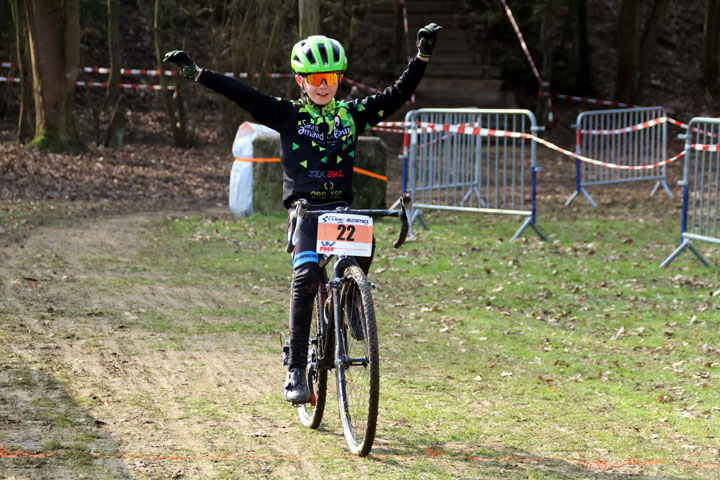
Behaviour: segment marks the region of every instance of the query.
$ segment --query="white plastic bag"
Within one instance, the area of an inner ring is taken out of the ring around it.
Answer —
[[[231,170],[229,189],[229,208],[232,213],[240,217],[249,215],[253,213],[252,201],[253,183],[253,162],[243,160],[253,158],[253,142],[255,138],[279,135],[276,131],[262,125],[249,122],[244,122],[238,129],[231,149],[235,160]]]

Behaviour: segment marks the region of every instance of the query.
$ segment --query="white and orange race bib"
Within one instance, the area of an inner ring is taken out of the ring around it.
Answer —
[[[316,251],[321,254],[345,255],[367,257],[371,256],[372,252],[373,226],[373,218],[360,215],[336,213],[324,214],[318,218],[318,227]]]

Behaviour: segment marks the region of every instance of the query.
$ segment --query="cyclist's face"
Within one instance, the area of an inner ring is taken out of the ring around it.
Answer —
[[[302,76],[296,75],[295,77],[296,81],[314,103],[318,105],[326,105],[333,99],[337,92],[338,88],[338,84],[329,87],[324,79],[319,87],[311,84]]]

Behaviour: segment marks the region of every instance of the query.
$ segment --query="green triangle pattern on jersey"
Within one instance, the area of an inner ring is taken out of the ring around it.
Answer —
[[[305,168],[307,168],[307,165],[308,161],[306,160],[302,162],[300,162],[300,166],[301,165]]]
[[[299,145],[293,142],[292,145],[292,149],[293,151],[298,149],[299,147],[300,149]]]
[[[379,116],[382,117],[383,117],[384,113],[384,110],[380,110],[378,113]]]
[[[337,158],[337,164],[338,164],[342,161],[342,157],[338,155]]]
[[[323,157],[321,160],[321,162],[326,164],[327,162],[327,157]]]
[[[349,154],[350,156],[354,158],[355,152],[355,150],[352,150]]]

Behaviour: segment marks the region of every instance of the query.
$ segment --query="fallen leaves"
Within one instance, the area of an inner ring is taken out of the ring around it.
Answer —
[[[111,203],[123,206],[139,203],[184,205],[202,203],[216,203],[227,199],[228,173],[232,160],[230,151],[215,145],[204,145],[202,149],[186,150],[175,148],[170,144],[128,144],[118,152],[99,146],[91,146],[88,151],[77,155],[31,151],[13,142],[2,142],[0,148],[0,200],[22,199],[26,201],[86,201]]]

